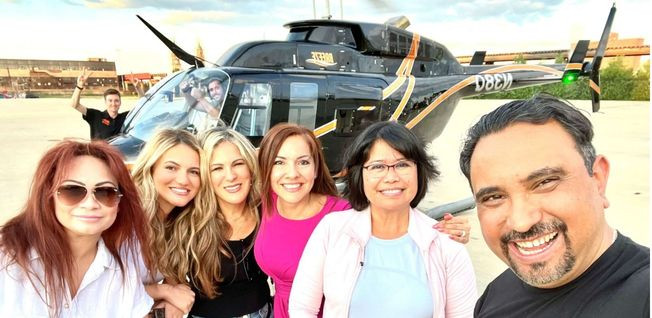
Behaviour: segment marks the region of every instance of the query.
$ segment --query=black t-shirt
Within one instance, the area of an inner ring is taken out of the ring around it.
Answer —
[[[253,246],[248,250],[255,236],[255,230],[243,240],[227,241],[230,249],[236,257],[236,261],[226,257],[221,257],[221,274],[223,281],[217,285],[220,295],[213,299],[206,298],[196,287],[191,284],[191,288],[195,294],[195,301],[189,314],[209,318],[223,318],[239,316],[251,313],[259,309],[271,301],[270,290],[267,281],[267,275],[263,273],[254,259]]]
[[[627,237],[619,233],[616,241],[578,278],[563,286],[551,289],[542,289],[533,287],[523,282],[509,269],[492,281],[475,305],[474,317],[551,317],[555,318],[570,317],[650,317],[650,276],[649,265],[650,257],[649,248],[637,244]]]
[[[111,118],[107,111],[99,111],[95,109],[87,108],[86,115],[82,115],[82,118],[90,125],[90,135],[91,139],[105,139],[105,140],[118,134],[128,114],[128,112],[119,113],[115,118]]]

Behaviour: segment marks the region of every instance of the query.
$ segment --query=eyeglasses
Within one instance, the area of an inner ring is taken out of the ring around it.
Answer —
[[[58,188],[56,194],[63,204],[70,206],[78,204],[88,196],[89,189],[80,185],[63,185]],[[93,194],[94,199],[103,205],[109,207],[113,207],[117,205],[123,195],[120,193],[119,189],[111,186],[99,186],[101,187],[96,187],[91,190]]]
[[[411,160],[405,159],[406,160],[401,160],[391,165],[379,162],[373,163],[362,167],[366,169],[370,177],[376,178],[380,178],[385,176],[388,172],[390,168],[394,168],[395,172],[400,175],[407,175],[411,173],[412,169],[416,166],[415,162]]]

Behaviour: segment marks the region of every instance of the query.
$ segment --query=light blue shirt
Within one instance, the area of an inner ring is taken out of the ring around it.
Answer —
[[[390,240],[384,240],[371,236],[365,248],[364,262],[352,295],[349,312],[349,317],[353,318],[368,317],[433,317],[433,301],[423,260],[418,248],[413,239],[407,234],[399,238]]]

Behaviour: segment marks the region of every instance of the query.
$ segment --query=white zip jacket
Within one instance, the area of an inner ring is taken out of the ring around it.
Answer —
[[[317,317],[323,296],[325,299],[322,317],[347,317],[352,294],[364,259],[365,246],[371,234],[371,217],[369,208],[362,211],[350,210],[327,215],[318,225],[312,234],[302,255],[291,291],[289,303],[289,317]],[[433,299],[433,317],[472,317],[477,294],[475,276],[469,255],[463,245],[452,240],[431,227],[437,222],[416,209],[410,209],[408,234],[416,242],[423,259]]]

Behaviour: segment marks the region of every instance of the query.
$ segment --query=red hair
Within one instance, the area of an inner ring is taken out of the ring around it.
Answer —
[[[46,152],[39,162],[32,181],[28,198],[20,214],[10,220],[0,228],[0,248],[9,261],[7,264],[17,263],[27,275],[33,286],[43,285],[46,295],[40,295],[44,301],[51,299],[55,302],[46,304],[58,312],[67,285],[72,285],[75,263],[65,230],[56,217],[54,207],[54,194],[65,176],[73,159],[80,156],[91,156],[104,162],[116,179],[120,190],[123,195],[119,203],[117,216],[113,224],[101,235],[108,250],[115,259],[124,274],[125,266],[137,266],[138,256],[142,258],[147,267],[151,268],[152,258],[149,248],[149,229],[147,219],[142,209],[136,188],[119,152],[104,141],[81,142],[68,140],[58,144]],[[43,266],[44,277],[37,277],[30,264],[30,253],[31,249],[37,253]],[[121,256],[127,256],[126,262]]]
[[[337,192],[334,181],[330,174],[323,155],[321,144],[312,131],[302,126],[290,123],[282,123],[276,125],[270,129],[261,142],[259,150],[258,160],[262,177],[261,194],[261,199],[264,211],[272,211],[272,199],[271,174],[275,159],[282,145],[287,138],[297,135],[302,136],[310,148],[310,152],[317,169],[316,176],[311,193],[337,196]]]

